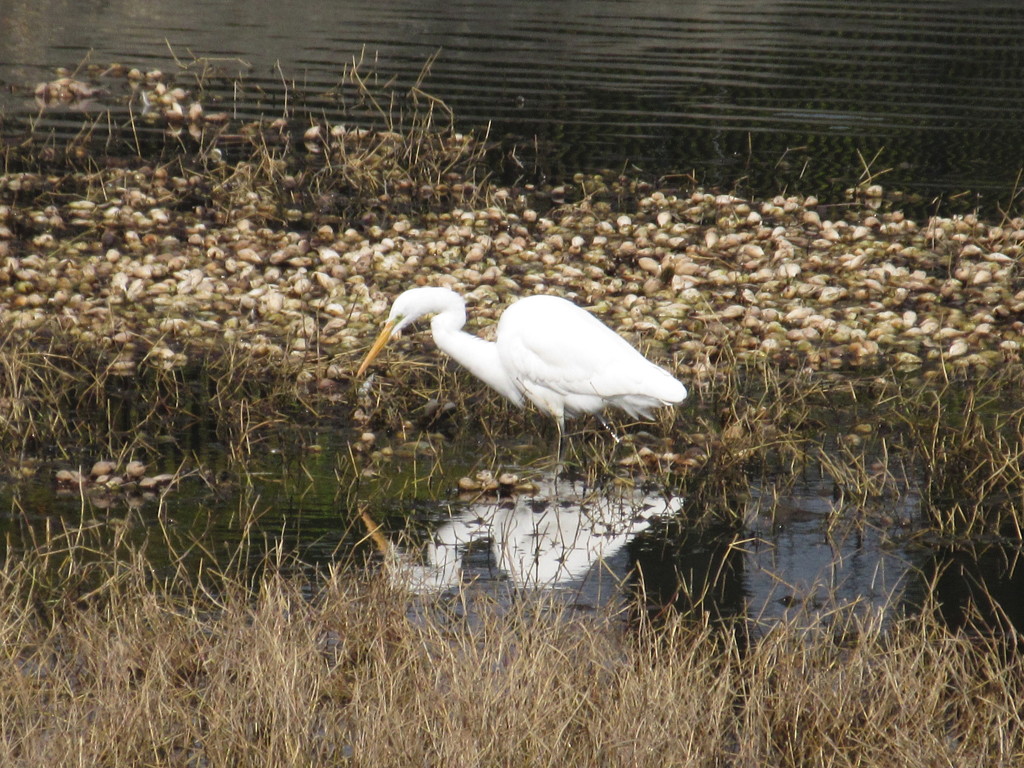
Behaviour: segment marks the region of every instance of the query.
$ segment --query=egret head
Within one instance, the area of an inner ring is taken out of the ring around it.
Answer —
[[[422,287],[408,290],[399,295],[393,303],[387,321],[357,370],[357,376],[361,376],[391,338],[398,337],[403,329],[424,315],[455,311],[461,314],[463,324],[465,319],[464,302],[458,294],[446,288],[436,287]]]
[[[390,328],[391,337],[397,337],[403,329],[424,315],[434,311],[424,299],[429,298],[430,294],[423,294],[428,289],[413,289],[404,292],[397,297],[391,307],[385,329]]]

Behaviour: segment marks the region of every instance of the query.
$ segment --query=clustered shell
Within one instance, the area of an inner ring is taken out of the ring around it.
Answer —
[[[1024,304],[1019,264],[1024,236],[1024,221],[1016,218],[995,226],[968,215],[913,222],[898,211],[878,212],[868,202],[840,207],[822,206],[815,198],[792,196],[754,202],[727,195],[652,191],[625,211],[606,203],[583,203],[540,213],[509,189],[493,194],[494,204],[343,227],[311,222],[304,231],[263,215],[273,205],[255,190],[226,217],[183,204],[182,199],[217,195],[200,178],[150,168],[96,172],[80,186],[103,191],[90,197],[57,195],[61,180],[31,173],[0,176],[0,327],[35,333],[61,331],[74,340],[110,350],[113,372],[130,374],[142,360],[165,367],[184,366],[195,351],[237,345],[270,360],[333,361],[328,377],[347,378],[354,356],[371,340],[396,293],[417,284],[447,285],[467,295],[472,327],[486,335],[506,304],[528,293],[555,293],[576,301],[686,377],[705,377],[722,361],[773,360],[785,365],[837,369],[868,365],[990,367],[1020,359]]]
[[[140,503],[146,499],[165,492],[174,486],[179,478],[175,475],[167,473],[151,474],[143,462],[132,460],[121,466],[113,461],[102,459],[95,462],[87,473],[79,469],[59,469],[54,476],[58,492],[79,495],[84,492],[89,494],[92,503],[99,506],[105,506],[119,497],[127,498],[131,503]]]
[[[85,112],[101,110],[104,102],[119,101],[113,94],[126,90],[129,111],[147,124],[156,124],[171,136],[180,136],[184,129],[197,141],[201,140],[207,128],[224,126],[230,118],[225,111],[207,112],[191,91],[175,83],[161,70],[155,69],[144,72],[136,68],[114,65],[102,69],[93,67],[82,73],[73,73],[61,68],[53,79],[39,83],[32,89],[37,108],[43,110],[55,107],[70,107]]]

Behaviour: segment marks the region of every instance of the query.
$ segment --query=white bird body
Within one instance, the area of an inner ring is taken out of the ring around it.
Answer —
[[[536,295],[520,299],[507,308],[498,322],[497,342],[490,342],[462,331],[466,321],[465,303],[461,296],[450,289],[425,287],[407,290],[395,300],[384,328],[359,369],[360,376],[387,341],[420,317],[433,313],[432,334],[439,348],[516,405],[522,406],[525,398],[555,418],[562,432],[566,415],[598,412],[609,406],[619,407],[632,417],[649,418],[652,408],[679,404],[687,397],[687,388],[670,373],[646,359],[623,338],[574,303],[556,296]]]

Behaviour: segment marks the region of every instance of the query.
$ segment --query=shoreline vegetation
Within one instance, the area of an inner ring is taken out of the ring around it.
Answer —
[[[749,643],[722,627],[669,613],[653,625],[628,613],[597,615],[572,609],[553,594],[525,593],[512,603],[412,598],[378,576],[358,578],[341,566],[311,581],[280,576],[280,552],[256,576],[232,569],[156,579],[140,553],[124,548],[96,548],[96,532],[70,531],[0,568],[3,704],[0,708],[0,759],[6,765],[292,766],[297,765],[589,765],[616,766],[713,765],[836,766],[1015,765],[1024,753],[1022,657],[1005,640],[945,628],[930,605],[915,617],[882,620],[882,613],[833,613],[828,630],[807,617],[774,624]]]
[[[488,138],[457,133],[451,113],[420,88],[388,95],[352,66],[338,92],[382,124],[375,129],[281,120],[242,124],[202,99],[208,82],[192,62],[175,77],[118,67],[67,72],[30,90],[41,111],[83,109],[83,130],[66,144],[33,135],[4,143],[0,193],[0,471],[12,487],[44,471],[81,494],[93,486],[171,489],[175,477],[146,473],[161,440],[198,418],[210,419],[241,474],[263,429],[328,417],[353,434],[354,476],[386,473],[394,443],[416,435],[411,415],[440,390],[485,437],[540,420],[489,401],[486,418],[465,404],[490,395],[444,366],[419,364],[419,336],[389,354],[374,382],[353,382],[354,368],[397,293],[415,283],[451,286],[468,297],[471,330],[487,335],[507,302],[532,292],[571,297],[674,371],[693,391],[691,407],[628,435],[626,455],[606,468],[658,479],[711,515],[732,516],[753,472],[784,482],[812,466],[831,477],[861,525],[907,526],[889,515],[910,474],[921,480],[919,535],[943,539],[1022,538],[1024,469],[1022,217],[988,221],[972,214],[911,220],[871,174],[841,202],[787,194],[756,200],[721,191],[612,175],[573,177],[548,186],[498,185],[487,172]],[[1024,758],[1024,671],[1013,626],[950,630],[927,603],[913,616],[837,613],[832,624],[780,622],[747,641],[709,621],[665,612],[655,623],[636,605],[605,616],[570,610],[554,596],[528,595],[508,604],[428,603],[343,563],[315,575],[286,576],[287,552],[251,568],[246,550],[222,569],[159,571],[115,530],[69,525],[53,527],[0,565],[4,703],[0,707],[0,761],[5,765],[831,765],[1014,765]],[[88,456],[112,460],[90,473],[62,475]],[[110,404],[130,391],[130,425]]]

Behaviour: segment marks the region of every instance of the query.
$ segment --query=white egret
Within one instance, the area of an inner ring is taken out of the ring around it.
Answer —
[[[404,291],[393,303],[386,324],[359,367],[357,375],[361,376],[387,342],[420,317],[433,314],[432,335],[438,347],[519,407],[526,399],[555,418],[560,434],[564,432],[564,417],[584,412],[597,414],[608,406],[618,407],[633,417],[650,418],[651,408],[678,404],[688,396],[686,387],[666,370],[649,361],[620,336],[589,313],[566,299],[547,295],[536,295],[517,300],[503,312],[497,327],[497,342],[490,342],[462,331],[467,318],[464,298],[448,288],[424,287]]]

